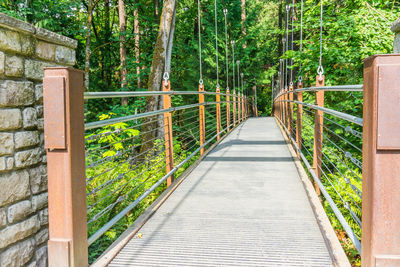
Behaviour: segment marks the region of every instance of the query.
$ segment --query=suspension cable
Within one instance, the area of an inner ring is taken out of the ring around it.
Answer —
[[[233,71],[233,91],[235,94],[235,59],[234,55],[235,55],[234,49],[235,41],[233,40],[231,41],[232,49],[232,55]]]
[[[323,45],[322,41],[323,21],[323,0],[321,0],[321,4],[320,19],[320,51],[319,62],[319,66],[317,70],[318,75],[319,73],[319,78],[322,79],[322,75],[324,74],[324,70],[322,64],[322,55]]]
[[[227,33],[227,15],[228,11],[229,10],[225,9],[222,11],[224,12],[225,24],[225,42],[226,66],[226,89],[229,90],[229,75],[228,54],[228,50]]]
[[[202,72],[202,57],[201,40],[201,15],[200,4],[200,0],[198,0],[198,33],[199,51],[199,69],[200,75],[199,84],[202,85],[203,85]]]
[[[242,92],[241,91],[240,78],[240,60],[238,60],[236,61],[237,65],[238,77],[238,93]]]
[[[293,29],[294,21],[294,10],[295,12],[294,5],[294,0],[292,0],[292,5],[291,22],[291,49],[293,52],[294,48],[294,27]],[[293,86],[293,66],[294,62],[293,57],[292,55],[291,60],[290,78],[290,86]]]
[[[300,60],[299,71],[299,75],[298,79],[299,83],[302,83],[303,78],[302,77],[302,56],[303,52],[302,48],[303,36],[303,0],[301,0],[301,15],[300,32]]]
[[[163,25],[164,29],[163,33],[164,51],[164,73],[163,78],[166,86],[168,84],[169,76],[168,70],[167,67],[168,64],[167,59],[167,45],[166,26],[166,11],[165,0],[163,2]]]
[[[289,14],[290,9],[289,5],[286,5],[286,46],[285,53],[287,52],[289,47],[288,46],[288,32]],[[287,90],[288,80],[287,73],[288,75],[288,61],[286,55],[285,56],[285,90]]]
[[[219,88],[220,87],[219,82],[219,69],[218,52],[218,30],[217,13],[217,4],[216,0],[214,0],[215,12],[215,29],[216,47],[216,68],[217,84],[217,88]]]

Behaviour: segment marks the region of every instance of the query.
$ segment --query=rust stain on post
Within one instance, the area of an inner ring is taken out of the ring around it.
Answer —
[[[172,121],[172,116],[171,112],[165,112],[164,115],[164,122],[165,140],[166,162],[166,171],[167,173],[171,171],[174,167],[173,148],[173,144]],[[163,95],[163,101],[164,109],[169,109],[171,106],[171,95]],[[170,80],[166,85],[165,81],[162,81],[163,85],[163,91],[170,91]],[[174,179],[173,175],[168,178],[167,179],[167,187],[169,187],[172,183]]]
[[[322,159],[323,133],[323,116],[324,116],[323,112],[319,110],[315,110],[315,115],[314,136],[313,159],[313,165],[316,174],[319,179],[321,178]],[[324,107],[324,91],[316,91],[315,96],[316,101],[315,104],[320,107]],[[321,76],[317,75],[316,80],[316,87],[320,87],[324,86],[325,76],[319,77]],[[320,189],[315,182],[315,188],[318,195],[320,195]]]
[[[87,221],[86,206],[85,157],[84,136],[84,125],[83,72],[70,68],[46,68],[44,76],[44,131],[46,142],[48,185],[49,217],[49,231],[48,252],[49,266],[66,266],[79,267],[88,265]]]
[[[400,75],[400,54],[378,55],[370,57],[364,61],[364,89],[363,124],[363,169],[362,173],[363,181],[362,224],[362,266],[368,267],[377,266],[400,266],[400,163],[400,145],[399,141],[400,125]]]

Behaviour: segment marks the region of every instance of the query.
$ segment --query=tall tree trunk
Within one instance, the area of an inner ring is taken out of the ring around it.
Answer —
[[[171,53],[172,49],[175,24],[176,8],[176,0],[166,0],[163,12],[160,18],[160,24],[153,57],[151,69],[148,82],[148,91],[160,91],[162,87],[164,68],[169,70],[170,66]],[[161,130],[163,123],[162,116],[155,122],[146,124],[141,131],[145,133],[141,142],[145,144],[141,148],[141,153],[147,152],[151,154],[151,148],[153,148],[154,143],[150,141],[163,135],[163,131]],[[153,111],[162,107],[162,97],[148,97],[146,100],[146,111]],[[164,16],[165,18],[165,30],[164,27]],[[148,118],[149,121],[155,118]],[[157,131],[153,129],[161,129]]]
[[[246,0],[241,0],[241,28],[242,36],[245,37],[247,31],[245,26],[246,16]],[[243,44],[243,48],[246,48],[247,45],[245,41]]]
[[[137,67],[136,66],[137,78],[137,83],[138,89],[142,88],[142,84],[140,74],[141,74],[140,61],[140,33],[139,18],[138,1],[136,1],[136,6],[134,10],[134,24],[135,44],[135,55]]]
[[[85,87],[88,92],[89,90],[89,86],[90,80],[89,82],[90,76],[90,66],[91,46],[90,48],[91,42],[91,32],[92,20],[94,5],[93,0],[88,0],[87,11],[88,9],[87,21],[86,25],[87,31],[86,35],[85,60]]]
[[[121,75],[120,73],[121,79],[121,88],[124,90],[127,84],[127,77],[126,59],[127,55],[125,43],[126,43],[126,18],[125,5],[124,0],[120,0],[118,1],[119,13],[119,23],[120,37],[119,35],[120,43],[120,65],[121,71],[120,69]],[[128,103],[127,98],[122,98],[122,105],[127,105]]]
[[[111,66],[110,57],[110,48],[109,46],[105,46],[104,48],[103,46],[103,59],[104,57],[103,67],[102,71],[103,71],[106,84],[107,88],[111,87],[111,71],[110,64]],[[110,43],[111,32],[110,23],[110,0],[104,0],[104,44],[106,44]]]

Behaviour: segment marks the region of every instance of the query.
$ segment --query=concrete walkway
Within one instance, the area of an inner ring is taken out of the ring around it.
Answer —
[[[109,266],[328,266],[332,266],[331,259],[293,160],[281,133],[273,118],[251,118],[237,128],[214,149],[172,194],[149,221],[141,229],[142,238],[133,238],[122,250]]]

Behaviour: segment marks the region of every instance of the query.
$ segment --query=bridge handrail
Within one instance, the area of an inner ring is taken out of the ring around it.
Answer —
[[[173,95],[197,95],[201,94],[206,95],[210,95],[233,96],[233,94],[221,93],[205,91],[201,92],[197,91],[130,91],[110,92],[105,91],[103,92],[85,92],[84,95],[84,99],[86,100],[91,99],[95,99],[118,98],[124,98],[144,96],[152,96]],[[242,96],[240,96],[235,94],[235,96],[240,97]]]
[[[317,110],[323,111],[323,112],[334,116],[345,120],[356,124],[360,126],[363,126],[363,119],[359,117],[355,116],[342,112],[332,109],[331,109],[308,103],[294,100],[280,100],[276,102],[282,102],[293,103],[301,105]]]

